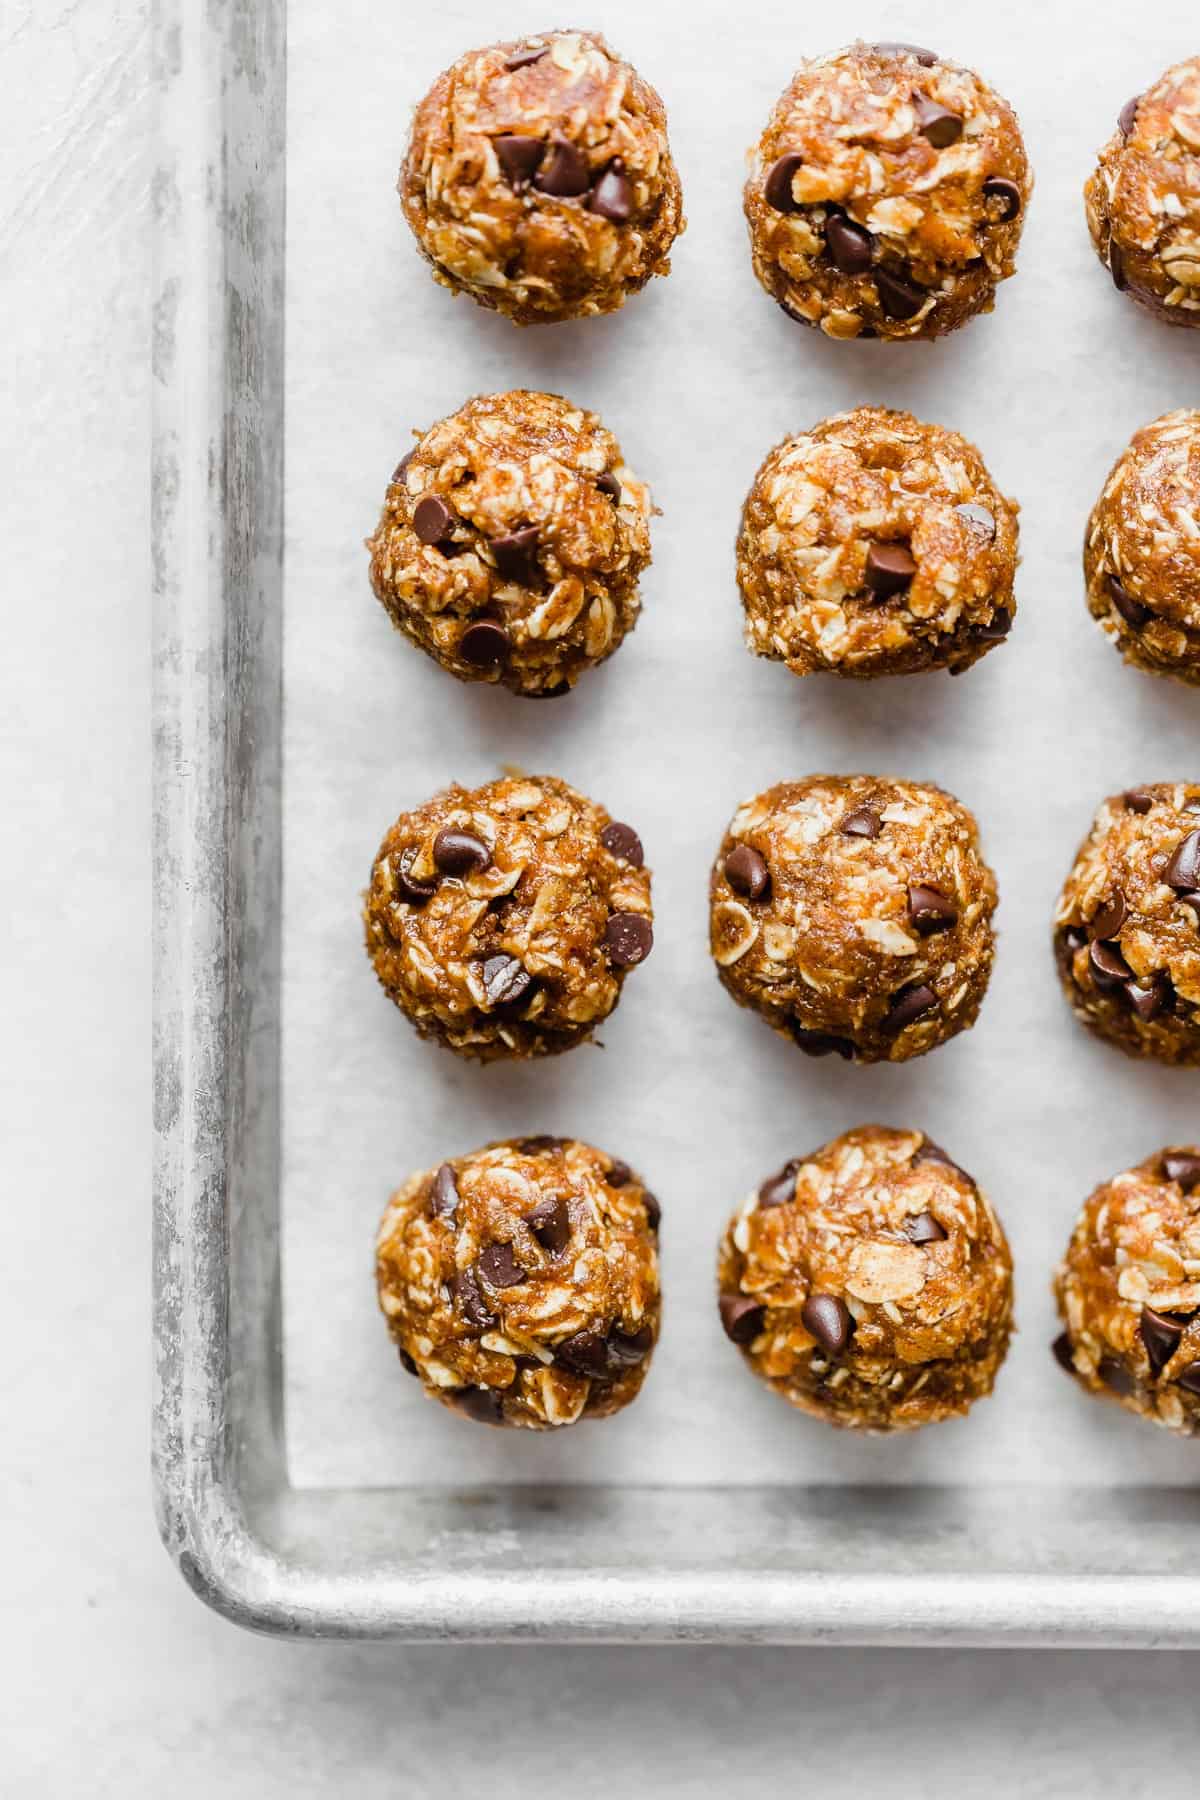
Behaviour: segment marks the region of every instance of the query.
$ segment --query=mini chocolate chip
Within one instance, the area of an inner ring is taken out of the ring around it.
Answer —
[[[1118,116],[1118,128],[1124,138],[1128,138],[1133,129],[1142,96],[1138,94],[1125,102]]]
[[[847,217],[839,211],[830,210],[827,215],[824,230],[825,243],[830,257],[839,272],[851,276],[863,273],[871,267],[875,240],[871,232]]]
[[[1135,599],[1115,576],[1110,574],[1106,577],[1109,596],[1115,609],[1130,628],[1136,630],[1143,626],[1150,617],[1150,609]]]
[[[599,490],[612,500],[619,502],[621,497],[622,490],[620,480],[612,471],[605,471],[596,477],[596,485]]]
[[[612,821],[600,833],[601,844],[613,856],[640,870],[644,864],[644,848],[636,831],[630,825],[617,821]]]
[[[1061,932],[1060,947],[1065,952],[1070,960],[1079,949],[1086,946],[1089,941],[1087,933],[1079,927],[1067,927]]]
[[[559,1344],[555,1351],[555,1362],[578,1375],[601,1380],[608,1373],[607,1341],[604,1333],[598,1330],[580,1331]]]
[[[533,186],[550,197],[577,197],[587,192],[591,181],[588,160],[582,151],[573,143],[561,135],[555,135],[552,139],[547,153],[533,180]]]
[[[468,626],[459,642],[458,649],[460,657],[473,666],[482,668],[498,666],[508,660],[512,647],[511,640],[502,626],[492,620],[482,619],[474,622]]]
[[[431,1191],[430,1210],[434,1217],[443,1219],[450,1224],[455,1223],[459,1196],[454,1168],[448,1163],[443,1163],[436,1171]]]
[[[1200,1359],[1183,1372],[1178,1379],[1177,1386],[1192,1394],[1200,1395]]]
[[[433,862],[445,876],[462,877],[485,870],[492,863],[491,851],[486,843],[472,832],[448,827],[440,830],[435,837],[432,849]]]
[[[493,139],[493,144],[502,173],[511,187],[515,190],[528,185],[540,164],[545,148],[543,140],[537,137],[518,134],[503,134]]]
[[[878,838],[882,829],[882,821],[877,811],[869,806],[863,806],[843,816],[839,828],[841,835],[864,838],[872,840]]]
[[[929,296],[927,292],[896,273],[883,268],[875,268],[874,275],[881,308],[888,317],[900,321],[908,320],[918,313]]]
[[[795,1177],[802,1164],[801,1159],[791,1159],[777,1172],[765,1180],[758,1189],[757,1202],[758,1210],[766,1210],[789,1203],[795,1198]]]
[[[569,681],[563,679],[547,687],[540,689],[520,689],[520,698],[538,701],[550,698],[562,697],[572,691]]]
[[[419,881],[410,872],[411,865],[416,855],[416,847],[404,852],[398,864],[393,867],[393,881],[403,900],[413,905],[421,905],[437,891],[437,880]]]
[[[459,1306],[468,1322],[479,1329],[487,1328],[497,1323],[496,1317],[484,1300],[473,1268],[466,1268],[458,1271],[448,1284],[453,1299]]]
[[[1111,991],[1122,987],[1126,981],[1130,980],[1133,972],[1117,947],[1095,939],[1090,946],[1088,954],[1089,967],[1095,986],[1101,991]]]
[[[1148,1357],[1152,1374],[1157,1376],[1175,1353],[1191,1315],[1180,1316],[1162,1312],[1144,1304],[1141,1312],[1139,1329]]]
[[[535,1154],[551,1152],[563,1148],[568,1140],[549,1134],[535,1134],[521,1138],[516,1141],[516,1148],[525,1154]]]
[[[413,1358],[403,1347],[398,1347],[398,1354],[401,1365],[409,1375],[419,1378],[419,1370]]]
[[[1168,977],[1159,971],[1147,981],[1131,980],[1125,984],[1124,993],[1133,1012],[1144,1022],[1151,1022],[1174,1005],[1175,991]]]
[[[518,959],[508,954],[499,954],[488,958],[483,962],[481,972],[484,989],[489,1006],[497,1011],[518,1006],[528,997],[533,984],[533,978]]]
[[[990,177],[983,183],[983,192],[985,199],[1000,201],[1004,209],[1001,214],[1001,222],[1008,222],[1017,217],[1021,210],[1022,204],[1021,191],[1015,182],[1003,177]]]
[[[588,210],[615,224],[622,224],[628,221],[633,211],[633,188],[626,174],[623,160],[618,157],[613,159],[598,180],[587,202]]]
[[[752,900],[759,900],[767,896],[771,883],[769,870],[765,859],[749,845],[739,844],[726,857],[723,867],[725,878],[735,891]]]
[[[1128,284],[1125,268],[1124,257],[1117,240],[1110,235],[1108,250],[1108,262],[1110,274],[1115,288],[1119,291],[1126,291]]]
[[[1073,1376],[1077,1373],[1074,1365],[1072,1344],[1068,1333],[1064,1331],[1053,1341],[1051,1347],[1052,1353],[1057,1363],[1064,1371]]]
[[[1154,803],[1154,796],[1144,789],[1133,789],[1125,791],[1123,798],[1126,808],[1136,814],[1144,816],[1150,812]]]
[[[996,536],[996,520],[990,509],[978,503],[967,502],[956,505],[954,510],[972,526],[991,538]]]
[[[446,536],[454,520],[454,515],[444,501],[437,496],[425,495],[416,505],[413,516],[413,529],[420,542],[427,545],[438,545]]]
[[[526,1273],[517,1260],[511,1244],[506,1242],[498,1242],[487,1245],[476,1259],[475,1270],[492,1288],[505,1289],[522,1283],[527,1279]]]
[[[565,1201],[560,1197],[547,1196],[538,1202],[526,1218],[526,1224],[542,1248],[552,1255],[559,1255],[571,1240],[571,1222]]]
[[[915,101],[916,120],[920,134],[935,148],[940,149],[954,144],[962,137],[963,122],[961,117],[927,96],[921,95]]]
[[[1190,1193],[1200,1186],[1200,1154],[1185,1150],[1172,1150],[1163,1154],[1163,1168],[1166,1179],[1177,1183],[1185,1193]]]
[[[1136,1382],[1134,1377],[1116,1357],[1103,1357],[1097,1368],[1098,1379],[1115,1394],[1124,1397],[1132,1396],[1136,1391]]]
[[[835,1054],[848,1061],[854,1060],[856,1049],[851,1041],[835,1035],[809,1029],[793,1022],[791,1026],[791,1034],[798,1047],[807,1055],[813,1057],[822,1057]]]
[[[416,453],[415,445],[401,459],[394,470],[391,478],[392,484],[401,482]]]
[[[915,983],[903,987],[892,999],[891,1004],[881,1023],[881,1029],[887,1035],[897,1035],[909,1025],[924,1016],[938,1004],[936,992],[926,983]]]
[[[536,558],[540,535],[538,526],[528,526],[490,540],[490,547],[500,574],[506,580],[529,586],[534,585],[539,574]]]
[[[930,1138],[926,1137],[913,1156],[911,1160],[914,1167],[927,1162],[932,1162],[953,1170],[972,1186],[976,1185],[973,1177],[950,1157],[944,1149]]]
[[[913,928],[920,936],[930,936],[951,928],[958,922],[958,910],[950,898],[934,884],[909,884],[907,891],[908,918]]]
[[[1091,937],[1100,940],[1112,940],[1116,939],[1127,917],[1128,910],[1124,895],[1118,888],[1113,894],[1098,910],[1090,922],[1089,929]]]
[[[1200,888],[1200,828],[1186,836],[1178,846],[1163,872],[1163,881],[1169,886],[1179,891],[1190,892]]]
[[[750,1297],[734,1292],[719,1294],[718,1306],[721,1323],[727,1337],[737,1345],[749,1345],[759,1334],[765,1321],[766,1309],[762,1303]]]
[[[933,67],[938,59],[936,53],[918,46],[904,42],[887,41],[870,44],[870,48],[880,54],[900,56],[911,55],[924,67]]]
[[[514,71],[536,63],[548,54],[549,46],[523,48],[511,55],[504,61],[504,68],[509,71]]]
[[[769,206],[782,213],[792,213],[800,210],[792,195],[792,182],[794,174],[802,165],[802,156],[788,153],[779,157],[768,172],[764,186],[764,196]]]
[[[504,1424],[501,1395],[499,1390],[478,1386],[442,1391],[446,1402],[453,1410],[474,1421],[495,1426]]]
[[[609,1185],[620,1188],[628,1184],[633,1178],[633,1172],[628,1164],[622,1160],[613,1158],[610,1162],[607,1178]]]
[[[1011,631],[1012,621],[1012,613],[1000,607],[995,612],[989,622],[971,627],[970,635],[974,641],[994,643],[1004,641]]]
[[[606,1359],[609,1368],[619,1370],[636,1366],[644,1360],[655,1344],[652,1327],[645,1326],[632,1333],[626,1333],[615,1327],[609,1332],[606,1342]]]
[[[647,1190],[643,1191],[643,1204],[647,1217],[648,1229],[657,1236],[661,1223],[662,1212],[661,1205],[656,1196]],[[610,1183],[612,1178],[610,1173]]]
[[[867,587],[878,597],[885,598],[908,590],[918,567],[909,552],[903,545],[892,543],[873,543],[867,551],[865,566],[865,579]]]
[[[839,1297],[818,1293],[810,1295],[801,1308],[801,1320],[806,1329],[831,1356],[839,1356],[845,1351],[855,1330],[855,1322],[844,1301]]]
[[[949,1236],[946,1231],[930,1212],[925,1211],[905,1218],[903,1229],[910,1242],[916,1245],[921,1245],[944,1240]]]
[[[652,949],[653,933],[650,921],[642,915],[629,912],[618,912],[609,916],[604,935],[604,942],[611,962],[618,967],[633,967],[644,961]]]

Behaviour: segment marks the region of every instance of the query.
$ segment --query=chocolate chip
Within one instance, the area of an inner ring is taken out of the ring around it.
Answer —
[[[402,458],[394,470],[391,479],[392,485],[401,482],[416,453],[415,445]]]
[[[511,1244],[506,1242],[497,1242],[484,1247],[476,1261],[475,1270],[493,1288],[502,1289],[521,1284],[527,1279],[525,1271],[517,1260]]]
[[[503,134],[493,139],[493,145],[504,177],[512,188],[519,189],[529,184],[541,161],[545,148],[543,140],[537,137],[518,134]]]
[[[536,558],[540,535],[538,527],[529,526],[490,540],[490,546],[498,571],[506,580],[529,586],[534,585],[539,575]]]
[[[467,1268],[457,1272],[448,1284],[453,1299],[458,1305],[467,1321],[472,1325],[481,1329],[488,1328],[498,1321],[484,1299],[473,1268]]]
[[[938,57],[934,52],[909,43],[889,41],[874,43],[869,47],[880,54],[900,56],[911,55],[924,67],[934,67]]]
[[[994,538],[996,533],[996,520],[989,508],[974,502],[956,504],[954,510],[972,526],[990,538]]]
[[[1136,1391],[1136,1380],[1119,1360],[1114,1357],[1103,1357],[1097,1368],[1098,1379],[1113,1393],[1122,1397],[1132,1396]]]
[[[661,1205],[656,1196],[647,1190],[643,1192],[643,1204],[646,1212],[648,1228],[652,1234],[657,1235],[660,1229],[662,1213]]]
[[[497,1011],[517,1007],[527,998],[533,985],[533,978],[517,958],[506,954],[498,954],[487,959],[482,964],[481,973],[486,998],[490,1007]]]
[[[1058,1364],[1064,1371],[1073,1376],[1077,1373],[1074,1365],[1072,1345],[1068,1332],[1063,1331],[1053,1342],[1051,1348],[1053,1356]]]
[[[1136,630],[1143,626],[1150,617],[1150,609],[1135,599],[1115,576],[1110,574],[1107,578],[1108,593],[1113,605],[1121,617],[1132,629]]]
[[[652,1327],[644,1326],[635,1332],[628,1334],[614,1327],[609,1333],[606,1342],[606,1358],[609,1369],[619,1370],[636,1366],[645,1359],[655,1344]]]
[[[765,1321],[766,1309],[764,1305],[750,1297],[734,1292],[719,1294],[718,1306],[721,1323],[727,1337],[737,1345],[746,1345],[752,1342],[759,1334]]]
[[[525,1154],[536,1154],[552,1152],[563,1148],[568,1141],[558,1136],[547,1134],[536,1134],[516,1140],[516,1148]]]
[[[1154,796],[1144,789],[1132,789],[1126,791],[1123,796],[1123,801],[1127,809],[1138,815],[1144,816],[1150,812],[1154,803]]]
[[[1131,980],[1125,984],[1124,993],[1131,1008],[1138,1018],[1148,1023],[1172,1008],[1175,998],[1175,991],[1168,977],[1159,971],[1147,981]]]
[[[607,1177],[609,1185],[618,1188],[626,1186],[633,1178],[633,1172],[627,1163],[620,1159],[611,1159]]]
[[[578,1332],[558,1345],[555,1351],[555,1362],[578,1375],[595,1379],[602,1379],[608,1374],[607,1340],[605,1334],[597,1330]]]
[[[726,857],[723,867],[725,878],[735,891],[752,900],[760,900],[767,895],[771,885],[769,868],[762,855],[747,844],[739,844]]]
[[[596,485],[599,490],[616,502],[620,501],[622,490],[618,477],[612,471],[605,471],[596,477]]]
[[[644,850],[639,835],[630,825],[617,821],[612,821],[600,833],[601,844],[613,856],[638,869],[644,866]]]
[[[1001,222],[1007,222],[1017,217],[1022,208],[1022,197],[1020,189],[1015,182],[1003,177],[990,177],[983,183],[983,192],[985,199],[998,201],[1004,206],[1000,216]]]
[[[559,697],[567,694],[572,690],[569,681],[563,679],[545,688],[536,690],[524,689],[520,690],[520,697],[531,700],[542,700]]]
[[[1162,1312],[1144,1304],[1141,1312],[1139,1329],[1148,1357],[1152,1374],[1157,1376],[1175,1353],[1191,1315],[1180,1316]]]
[[[1177,1386],[1192,1394],[1200,1395],[1200,1361],[1196,1361],[1178,1377]]]
[[[1092,938],[1100,940],[1115,940],[1127,917],[1127,905],[1123,893],[1118,888],[1114,893],[1098,910],[1091,920],[1089,928]]]
[[[949,1235],[931,1213],[925,1211],[906,1218],[903,1229],[910,1242],[919,1245],[945,1240]]]
[[[880,835],[882,828],[882,821],[877,811],[869,806],[863,806],[844,816],[838,829],[842,835],[874,840]]]
[[[458,651],[463,660],[476,667],[495,667],[505,662],[511,653],[512,645],[508,635],[502,626],[491,620],[483,619],[474,622],[468,626],[459,642]]]
[[[908,918],[913,928],[920,936],[930,936],[951,928],[957,923],[959,915],[956,907],[948,896],[933,884],[909,884],[907,891]]]
[[[768,173],[764,186],[764,196],[769,206],[782,213],[792,213],[801,210],[792,197],[792,177],[802,165],[803,158],[797,154],[784,154],[775,161]]]
[[[609,916],[604,935],[604,942],[611,962],[618,967],[631,967],[640,964],[650,953],[653,943],[653,933],[650,921],[641,915],[629,912],[618,912]]]
[[[1184,1150],[1173,1150],[1163,1154],[1163,1168],[1166,1179],[1177,1183],[1185,1193],[1190,1193],[1200,1186],[1200,1154]]]
[[[613,159],[597,181],[588,201],[588,210],[616,224],[622,224],[628,221],[633,211],[633,188],[626,174],[623,160],[619,157]]]
[[[526,1218],[526,1224],[542,1248],[552,1255],[558,1255],[567,1247],[571,1237],[571,1224],[566,1202],[560,1197],[547,1196],[538,1202]]]
[[[990,622],[970,627],[970,637],[977,642],[1003,642],[1011,632],[1012,614],[1005,609],[1000,608],[995,611]]]
[[[1094,985],[1102,992],[1116,990],[1132,977],[1132,971],[1118,947],[1096,940],[1089,946],[1088,961]]]
[[[1133,129],[1142,96],[1138,94],[1125,102],[1118,116],[1118,128],[1123,138],[1128,138]]]
[[[950,1169],[958,1174],[971,1186],[976,1185],[973,1177],[950,1157],[944,1149],[930,1138],[926,1137],[912,1157],[912,1166],[918,1166],[927,1162],[932,1162]]]
[[[451,828],[443,828],[436,834],[432,850],[433,862],[445,876],[463,877],[485,870],[491,863],[491,851],[486,843],[472,832]]]
[[[791,1034],[798,1047],[807,1055],[813,1057],[822,1057],[835,1054],[848,1061],[853,1060],[856,1053],[855,1045],[850,1041],[832,1034],[806,1028],[794,1022],[791,1026]]]
[[[915,105],[917,123],[920,134],[936,149],[945,148],[957,142],[962,137],[963,125],[962,118],[932,99],[922,95],[917,97]]]
[[[533,185],[540,191],[552,197],[578,197],[588,191],[591,178],[587,158],[576,145],[561,135],[553,137],[547,153],[533,181]]]
[[[460,1389],[442,1390],[447,1405],[460,1414],[477,1422],[492,1425],[504,1425],[501,1394],[499,1390],[485,1387],[474,1386]]]
[[[894,272],[883,268],[878,268],[873,272],[882,311],[889,317],[901,321],[914,317],[921,309],[928,297],[927,292]]]
[[[548,54],[549,46],[542,46],[522,49],[510,55],[505,61],[503,66],[506,70],[514,71],[536,63]]]
[[[871,267],[875,241],[872,233],[838,211],[830,210],[827,215],[824,230],[825,243],[831,259],[838,271],[851,276],[863,273]]]
[[[810,1295],[801,1308],[801,1320],[806,1329],[831,1356],[839,1356],[845,1351],[855,1330],[855,1322],[844,1301],[838,1297],[819,1293]]]
[[[432,1215],[451,1224],[455,1222],[459,1196],[454,1168],[448,1163],[443,1163],[436,1171],[432,1186],[430,1208]]]
[[[1190,909],[1194,914],[1198,924],[1200,924],[1200,892],[1178,894],[1177,898],[1178,903]]]
[[[881,1023],[881,1029],[887,1035],[896,1035],[937,1006],[937,995],[932,987],[924,983],[915,983],[903,987],[893,998],[890,1006]]]
[[[867,587],[878,597],[884,598],[906,591],[911,584],[917,568],[915,561],[903,545],[891,543],[874,543],[868,549],[865,565],[865,579]]]
[[[410,872],[411,865],[417,853],[415,847],[405,852],[393,870],[394,883],[403,900],[413,905],[421,905],[437,891],[438,881],[418,881]]]
[[[449,507],[438,496],[426,495],[416,505],[413,516],[413,529],[420,542],[427,545],[438,545],[446,536],[455,518]]]
[[[409,1353],[401,1345],[398,1349],[398,1355],[401,1365],[408,1374],[419,1378],[419,1371],[416,1363]]]
[[[1108,251],[1108,261],[1111,278],[1116,289],[1122,292],[1126,290],[1128,285],[1123,254],[1116,239],[1110,236]]]
[[[1068,927],[1062,930],[1059,943],[1060,950],[1065,953],[1068,960],[1073,959],[1075,953],[1080,949],[1086,946],[1089,941],[1087,933],[1079,927]]]
[[[1166,884],[1179,891],[1190,892],[1200,888],[1200,828],[1184,837],[1163,871],[1163,879]]]
[[[795,1176],[802,1165],[800,1159],[791,1159],[775,1174],[767,1178],[758,1188],[758,1209],[765,1210],[790,1203],[795,1196]]]

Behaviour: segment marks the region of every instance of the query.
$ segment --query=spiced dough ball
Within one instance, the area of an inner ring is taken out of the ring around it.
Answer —
[[[1152,1057],[1169,1064],[1200,1065],[1200,784],[1165,783],[1143,786],[1109,798],[1100,807],[1061,892],[1055,915],[1054,947],[1063,991],[1077,1018],[1093,1032],[1131,1055]]]
[[[998,900],[994,875],[981,855],[976,820],[957,799],[934,785],[882,777],[813,775],[797,782],[781,782],[743,805],[734,816],[718,852],[710,880],[710,944],[721,981],[737,1003],[751,1007],[810,1056],[836,1055],[861,1062],[904,1061],[934,1048],[974,1024],[990,978],[994,945],[991,918]]]
[[[1082,1209],[1055,1280],[1055,1294],[1065,1329],[1052,1347],[1058,1363],[1092,1393],[1112,1399],[1157,1424],[1188,1435],[1200,1435],[1200,1146],[1168,1148],[1095,1190]]]
[[[423,434],[393,472],[378,527],[369,541],[371,585],[396,627],[459,680],[499,683],[521,696],[541,698],[566,694],[584,671],[609,657],[636,623],[640,608],[639,577],[650,561],[650,493],[625,464],[619,444],[595,415],[556,395],[520,390],[474,398]]]
[[[650,873],[637,832],[555,777],[504,777],[471,791],[455,784],[394,822],[376,855],[364,909],[367,950],[382,986],[424,1037],[435,1039],[465,1057],[483,1061],[555,1054],[585,1040],[616,1006],[626,974],[648,956],[653,944]]]
[[[797,321],[818,327],[832,338],[936,338],[993,306],[996,284],[1011,275],[1033,179],[1013,109],[977,75],[909,44],[859,44],[803,64],[778,102],[752,156],[744,197],[754,270],[766,291]]]
[[[728,1224],[717,1265],[721,1325],[755,1372],[793,1406],[836,1425],[881,1432],[912,1429],[966,1412],[974,1401],[989,1394],[1008,1347],[1012,1318],[1012,1264],[1003,1228],[975,1181],[922,1133],[865,1125],[786,1165],[749,1195]]]
[[[627,1164],[578,1140],[543,1136],[499,1142],[412,1176],[391,1198],[377,1236],[377,1288],[381,1308],[405,1369],[420,1378],[426,1394],[470,1418],[493,1425],[543,1430],[614,1413],[638,1396],[659,1332],[658,1202]]]
[[[797,676],[821,672],[862,679],[944,667],[959,675],[1007,636],[1016,610],[1013,583],[1017,560],[1017,506],[997,490],[976,448],[954,431],[921,422],[907,412],[867,406],[827,419],[773,449],[759,470],[743,508],[736,567],[745,613],[746,646],[755,654],[784,662]]]
[[[1200,326],[1200,58],[1190,58],[1169,68],[1150,88],[1127,101],[1084,189],[1085,211],[1093,244],[1116,287],[1164,322],[1185,326]]]
[[[399,185],[404,214],[437,282],[523,324],[612,312],[655,275],[668,274],[670,246],[684,227],[680,184],[668,143],[666,113],[657,92],[596,33],[569,30],[543,33],[469,52],[440,76],[417,108]]]
[[[1148,672],[1171,675],[1200,686],[1200,536],[1196,535],[1200,506],[1200,411],[1184,409],[1164,415],[1138,431],[1113,467],[1090,516],[1084,544],[1084,568],[1088,607],[1128,662]]]

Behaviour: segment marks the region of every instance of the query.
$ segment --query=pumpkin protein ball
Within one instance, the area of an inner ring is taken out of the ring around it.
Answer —
[[[1129,663],[1150,673],[1171,675],[1191,685],[1200,685],[1200,538],[1196,531],[1200,507],[1200,411],[1181,409],[1164,415],[1137,431],[1111,470],[1088,521],[1083,558],[1088,608]]]
[[[372,588],[398,630],[459,680],[497,683],[526,698],[554,697],[567,693],[583,673],[611,656],[636,623],[640,610],[639,577],[650,561],[650,494],[624,462],[620,446],[595,415],[556,395],[520,390],[476,397],[424,433],[394,471],[376,532],[368,541]]]
[[[1063,991],[1078,1020],[1095,1034],[1129,1054],[1181,1065],[1200,1065],[1200,784],[1162,783],[1134,788],[1103,801],[1063,886],[1054,916],[1054,948]]]
[[[938,338],[992,307],[997,283],[1011,275],[1032,183],[1018,121],[1009,105],[975,74],[914,45],[861,43],[802,64],[777,104],[751,158],[744,199],[754,270],[763,288],[798,322],[818,327],[831,338]]]
[[[1064,1330],[1052,1347],[1057,1362],[1092,1394],[1110,1399],[1161,1426],[1188,1435],[1200,1435],[1200,1148],[1194,1145],[1166,1149],[1097,1188],[1082,1208],[1053,1287]]]
[[[1200,326],[1200,57],[1175,63],[1143,93],[1127,101],[1084,189],[1086,218],[1093,245],[1117,288],[1163,322],[1184,326]]]
[[[582,1042],[616,1007],[627,972],[647,958],[653,943],[650,875],[638,833],[558,778],[508,776],[470,790],[455,784],[395,821],[374,860],[364,911],[367,950],[380,984],[422,1035],[481,1062],[555,1054]]]
[[[440,76],[418,106],[398,185],[405,217],[438,283],[524,325],[613,312],[656,275],[668,274],[670,247],[685,225],[680,184],[668,143],[666,113],[658,93],[595,33],[571,30],[545,33],[468,52]]]
[[[376,1264],[378,1300],[406,1371],[420,1379],[426,1395],[480,1423],[543,1430],[614,1414],[638,1396],[659,1332],[658,1202],[627,1164],[575,1139],[539,1136],[498,1142],[414,1175],[392,1196],[378,1231]]]
[[[1001,1223],[975,1181],[922,1132],[866,1126],[848,1132],[806,1157],[796,1157],[749,1195],[730,1221],[719,1249],[718,1302],[722,1327],[755,1373],[795,1407],[835,1425],[882,1433],[912,1429],[965,1413],[976,1400],[991,1393],[1012,1329],[1012,1263]]]
[[[720,979],[737,1003],[751,1008],[811,1056],[835,1055],[865,1063],[907,1060],[931,1050],[974,1024],[990,978],[994,948],[992,917],[998,899],[994,875],[982,856],[975,816],[953,796],[931,784],[882,777],[816,775],[775,785],[737,809],[718,851],[710,879],[710,945]]]
[[[863,407],[832,417],[774,447],[760,468],[744,505],[737,548],[737,574],[744,608],[746,645],[756,655],[782,661],[798,676],[821,672],[859,679],[945,668],[959,675],[1006,638],[1016,612],[1013,584],[1017,561],[1017,505],[998,492],[976,448],[954,431],[921,422],[905,411]]]

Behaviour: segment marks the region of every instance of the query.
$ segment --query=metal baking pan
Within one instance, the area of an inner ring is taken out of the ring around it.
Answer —
[[[1078,183],[1126,90],[1194,47],[1182,4],[1157,9],[1155,46],[1132,17],[1099,44],[1086,5],[1057,0],[995,34],[948,3],[883,9],[863,30],[934,42],[992,75],[1022,113],[1039,182],[1017,277],[991,317],[933,351],[801,340],[752,285],[737,218],[741,150],[802,52],[781,5],[751,6],[730,39],[720,5],[606,5],[598,22],[665,91],[692,224],[671,277],[614,319],[522,335],[435,290],[406,242],[389,184],[409,105],[456,51],[500,29],[481,3],[429,16],[308,0],[158,0],[154,487],[156,860],[154,1480],[162,1538],[191,1586],[232,1621],[277,1634],[415,1639],[1200,1645],[1200,1509],[1193,1448],[1079,1397],[1049,1364],[1048,1269],[1089,1186],[1163,1142],[1194,1135],[1194,1077],[1127,1064],[1077,1031],[1055,991],[1045,941],[1054,888],[1098,798],[1134,780],[1180,774],[1194,738],[1190,696],[1124,670],[1083,614],[1076,554],[1083,518],[1109,462],[1141,419],[1193,397],[1189,352],[1107,290],[1082,238]],[[915,1442],[861,1444],[791,1415],[749,1379],[711,1326],[711,1263],[718,1226],[741,1192],[788,1153],[869,1118],[926,1126],[978,1169],[1004,1216],[1017,1253],[1019,1337],[992,1402]],[[454,1119],[454,1150],[515,1129],[575,1128],[639,1159],[665,1201],[666,1331],[645,1395],[621,1420],[544,1440],[475,1431],[396,1378],[370,1292],[370,1231],[391,1184],[431,1155]],[[977,1031],[919,1064],[876,1072],[808,1067],[721,997],[703,953],[703,867],[736,800],[786,772],[875,766],[942,780],[976,807],[1001,884],[1001,958]],[[393,812],[452,776],[480,780],[511,754],[559,770],[613,804],[642,783],[642,825],[658,875],[659,947],[595,1052],[580,1050],[542,1073],[460,1070],[408,1037],[374,990],[357,942],[354,887]],[[366,588],[360,544],[400,436],[480,387],[555,387],[599,406],[664,505],[642,626],[622,654],[558,715],[449,683],[387,632]],[[910,407],[975,435],[1003,485],[1024,500],[1021,612],[1010,644],[949,688],[933,677],[836,693],[750,661],[739,648],[728,542],[755,461],[782,432],[864,398]],[[307,874],[316,762],[351,818],[320,901],[347,962],[323,963],[287,901]],[[340,688],[313,690],[313,572],[338,603],[328,642]],[[314,505],[313,424],[350,484]],[[355,750],[359,717],[396,722],[377,761]],[[339,1116],[303,1118],[318,1057]],[[439,716],[456,718],[454,757],[422,751]],[[325,362],[330,413],[314,413],[313,357]],[[382,342],[396,346],[382,394],[369,374]],[[350,415],[367,420],[359,441],[332,433]],[[313,1270],[325,1275],[329,1312],[313,1307]],[[353,295],[380,311],[375,345]],[[505,29],[545,23],[521,3]]]

